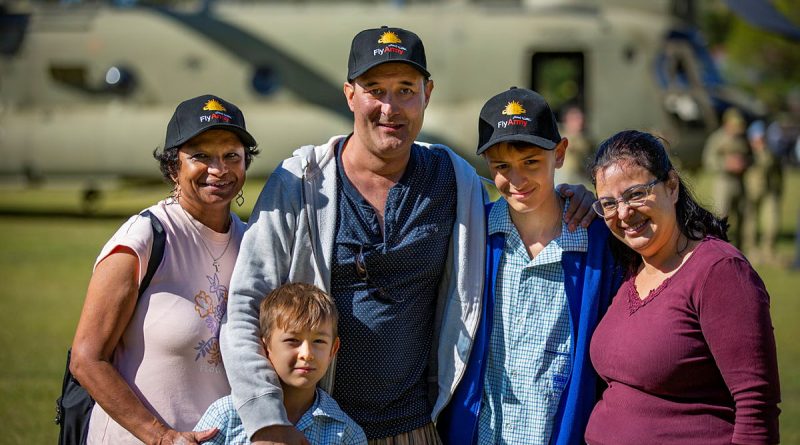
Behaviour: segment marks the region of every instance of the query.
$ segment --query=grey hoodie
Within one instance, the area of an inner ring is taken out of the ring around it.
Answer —
[[[337,184],[335,146],[344,136],[334,136],[325,145],[300,147],[272,173],[259,196],[244,236],[230,286],[227,318],[221,330],[221,348],[236,407],[249,437],[261,428],[274,425],[291,425],[284,410],[280,381],[265,356],[259,337],[259,304],[269,292],[283,283],[300,282],[313,283],[329,293],[337,211]],[[435,343],[431,353],[430,398],[433,404],[432,421],[436,418],[448,401],[463,374],[479,319],[484,276],[485,232],[484,205],[487,201],[486,193],[473,167],[447,147],[417,142],[420,147],[448,152],[453,164],[457,186],[457,209],[448,258],[441,282],[437,306]],[[331,390],[335,361],[321,383],[324,389]]]

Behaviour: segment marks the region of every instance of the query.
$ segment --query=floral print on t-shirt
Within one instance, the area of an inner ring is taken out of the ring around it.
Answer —
[[[207,339],[199,341],[198,345],[194,349],[198,351],[195,361],[199,360],[203,358],[210,364],[216,366],[222,364],[222,359],[219,344],[220,323],[225,313],[227,306],[228,290],[227,286],[220,284],[218,276],[215,272],[213,276],[207,276],[209,283],[208,292],[202,290],[194,296],[195,304],[195,310],[201,318],[205,319],[210,335]]]

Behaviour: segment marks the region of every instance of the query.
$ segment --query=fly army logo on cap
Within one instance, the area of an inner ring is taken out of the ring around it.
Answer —
[[[358,33],[352,41],[348,64],[348,81],[352,81],[374,67],[383,63],[394,62],[409,64],[423,74],[427,78],[431,76],[427,69],[426,58],[423,44],[419,37],[413,32],[400,28],[391,28],[387,26],[377,28],[364,30]]]
[[[531,120],[531,119],[525,116],[526,110],[521,103],[511,100],[501,112],[502,115],[511,116],[507,119],[502,119],[497,122],[497,128],[506,128],[510,126],[517,126],[526,127]]]
[[[483,107],[479,115],[478,130],[479,141],[476,153],[480,155],[493,146],[503,142],[528,144],[547,150],[554,150],[561,140],[553,113],[544,98],[536,92],[526,89],[511,87],[511,88],[489,99]]]
[[[203,107],[204,112],[205,111],[221,111],[225,112],[226,110],[222,104],[218,101],[215,99],[211,99],[207,101]]]
[[[402,43],[401,39],[400,39],[396,33],[391,31],[387,31],[382,34],[377,43],[385,44]]]
[[[516,101],[510,101],[503,110],[502,113],[504,115],[515,115],[524,114],[527,112],[522,105]]]
[[[207,115],[199,115],[200,122],[209,122],[218,121],[228,123],[234,118],[231,115],[227,114],[227,111],[223,105],[217,100],[212,98],[205,103],[202,109],[204,111],[212,111],[212,113]]]
[[[256,147],[257,143],[253,137],[246,129],[244,116],[237,106],[217,96],[206,94],[183,101],[176,108],[168,124],[164,148],[167,149],[180,146],[192,138],[206,131],[213,129],[220,129],[230,131],[238,135],[245,147]]]
[[[393,52],[403,56],[408,49],[401,45],[402,41],[396,33],[388,30],[381,35],[377,42],[378,44],[387,45],[381,48],[376,48],[372,51],[374,56],[380,56],[387,52]]]

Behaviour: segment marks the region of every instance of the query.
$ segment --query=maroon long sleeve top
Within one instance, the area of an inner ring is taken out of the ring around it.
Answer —
[[[593,336],[590,349],[592,363],[608,386],[592,413],[585,435],[589,445],[662,444],[770,444],[779,442],[778,422],[780,394],[775,343],[769,309],[769,297],[763,282],[739,251],[724,241],[709,237],[702,241],[680,269],[642,300],[635,289],[633,277],[629,277],[621,287]]]

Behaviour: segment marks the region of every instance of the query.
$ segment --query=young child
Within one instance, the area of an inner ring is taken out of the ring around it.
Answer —
[[[438,425],[444,442],[450,444],[494,443],[515,444],[582,444],[584,430],[596,398],[596,375],[590,364],[588,350],[590,336],[620,283],[621,275],[606,245],[609,232],[602,220],[595,220],[589,227],[570,232],[564,220],[564,212],[568,205],[559,198],[554,185],[555,170],[563,164],[569,142],[559,135],[554,116],[545,100],[536,92],[514,87],[490,99],[480,113],[478,154],[486,160],[501,198],[488,208],[487,271],[482,318],[464,378]]]
[[[366,436],[360,427],[342,411],[336,402],[322,389],[317,388],[317,383],[325,374],[340,345],[337,332],[338,312],[331,297],[315,286],[302,283],[289,283],[275,289],[261,302],[259,319],[262,339],[267,355],[281,382],[284,405],[289,419],[312,445],[347,444],[367,444]],[[220,432],[208,444],[250,444],[249,440],[230,395],[213,402],[195,428],[195,432],[217,427]]]

